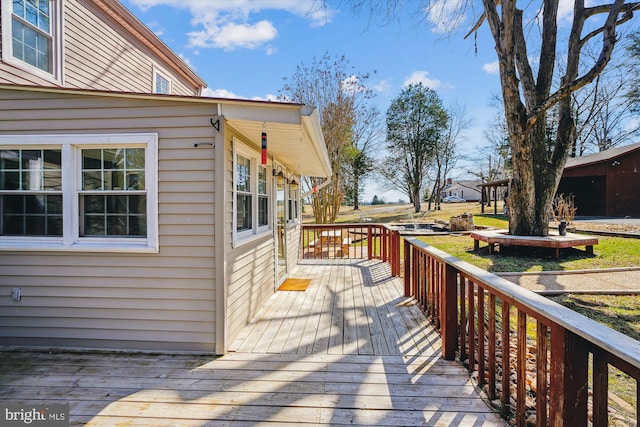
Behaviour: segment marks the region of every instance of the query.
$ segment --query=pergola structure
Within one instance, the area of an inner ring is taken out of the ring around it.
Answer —
[[[508,187],[510,182],[510,178],[504,179],[486,183],[480,184],[482,196],[481,203],[481,213],[485,213],[485,202],[491,202],[491,190],[493,190],[494,214],[497,214],[497,203],[498,191],[497,191],[499,187]],[[488,187],[489,192],[485,191]]]

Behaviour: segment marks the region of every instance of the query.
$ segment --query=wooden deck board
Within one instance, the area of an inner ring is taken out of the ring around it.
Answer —
[[[386,264],[364,261],[346,261],[335,263],[311,261],[292,272],[292,276],[313,278],[312,284],[306,292],[277,292],[233,344],[234,351],[220,358],[204,355],[139,354],[86,352],[0,351],[0,403],[66,403],[70,405],[71,425],[104,426],[226,426],[369,425],[392,426],[421,425],[505,425],[478,395],[465,370],[457,363],[439,358],[439,338],[413,301],[402,297],[400,280],[390,277]]]

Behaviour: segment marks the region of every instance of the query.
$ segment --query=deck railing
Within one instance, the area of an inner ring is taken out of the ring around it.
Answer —
[[[414,238],[406,237],[403,244],[405,295],[414,297],[441,333],[444,359],[454,360],[457,356],[476,377],[479,384],[498,407],[504,417],[514,419],[516,425],[523,426],[527,424],[561,426],[585,426],[590,422],[595,426],[609,425],[609,370],[611,365],[629,376],[631,384],[635,383],[636,406],[631,408],[631,416],[620,425],[640,425],[640,342],[618,332],[484,270],[471,265]]]
[[[390,263],[393,276],[400,275],[400,235],[398,231],[384,224],[376,224],[365,223],[361,224],[304,224],[302,228],[301,257],[305,259],[378,259]]]

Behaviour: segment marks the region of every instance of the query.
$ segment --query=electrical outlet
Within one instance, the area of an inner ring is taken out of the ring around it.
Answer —
[[[21,299],[21,288],[13,288],[12,291],[12,299],[15,301],[20,301]]]

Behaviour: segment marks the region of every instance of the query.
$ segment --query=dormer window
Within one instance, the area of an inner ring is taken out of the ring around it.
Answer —
[[[172,94],[171,81],[165,73],[161,72],[158,68],[154,67],[154,93],[161,94]]]
[[[59,2],[52,0],[2,0],[2,32],[3,60],[41,77],[51,80],[60,81],[61,77],[61,23]]]

